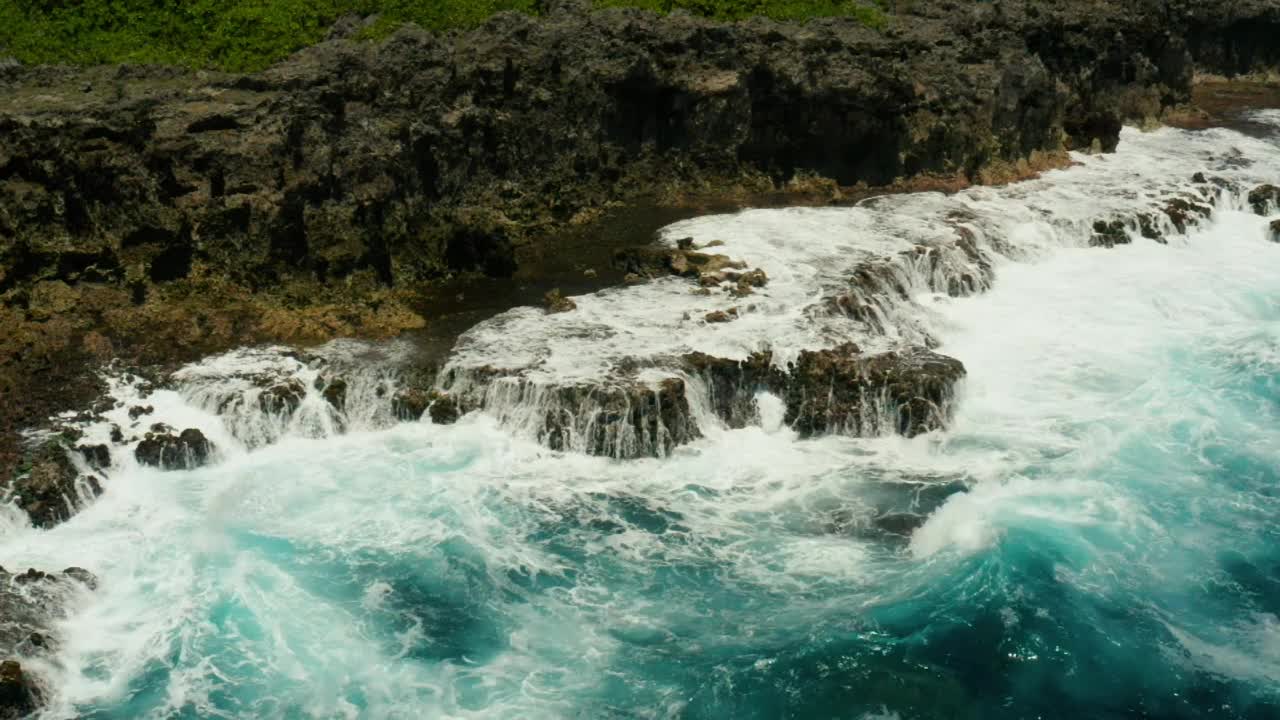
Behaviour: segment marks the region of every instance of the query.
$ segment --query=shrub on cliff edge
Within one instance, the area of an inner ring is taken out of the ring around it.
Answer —
[[[408,21],[433,30],[474,26],[499,11],[515,11],[537,14],[548,4],[546,0],[0,0],[0,56],[8,53],[27,63],[106,64],[111,63],[165,64],[236,71],[259,70],[323,38],[336,19],[348,13],[380,16],[380,22],[365,35],[379,36]],[[756,15],[792,20],[821,16],[848,15],[874,27],[884,23],[884,13],[864,0],[595,0],[596,6],[637,7],[665,13],[679,9],[719,19],[734,20]]]

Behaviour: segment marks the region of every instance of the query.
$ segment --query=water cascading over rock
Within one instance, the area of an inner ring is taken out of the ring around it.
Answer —
[[[97,581],[93,574],[81,568],[72,568],[53,574],[31,569],[23,573],[11,573],[0,566],[0,720],[15,720],[31,716],[39,706],[46,691],[42,679],[22,664],[31,659],[43,659],[55,652],[61,641],[56,630],[56,623],[67,616],[78,596],[96,589]]]

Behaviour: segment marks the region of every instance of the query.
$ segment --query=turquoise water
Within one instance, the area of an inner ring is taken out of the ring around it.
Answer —
[[[1280,246],[1264,241],[1259,217],[1225,210],[1210,225],[1166,247],[1145,242],[1108,251],[1065,248],[999,266],[994,290],[965,300],[931,299],[930,320],[943,347],[970,368],[953,428],[922,438],[800,440],[776,426],[717,431],[666,459],[620,462],[547,451],[478,414],[446,428],[423,423],[317,440],[293,438],[191,473],[132,471],[112,477],[110,492],[70,522],[46,533],[26,530],[0,535],[0,548],[37,566],[84,565],[102,576],[101,591],[61,627],[66,643],[56,659],[35,666],[57,682],[49,718],[326,718],[1280,718]]]
[[[621,463],[554,454],[521,442],[478,416],[448,428],[419,425],[322,441],[294,440],[203,470],[179,475],[137,472],[53,537],[89,543],[106,567],[104,597],[70,622],[68,700],[83,717],[567,717],[776,718],[781,717],[1272,718],[1280,707],[1280,249],[1238,236],[1229,219],[1182,247],[1063,252],[1042,262],[1005,268],[996,291],[943,307],[946,346],[972,367],[956,428],[946,435],[917,439],[797,441],[786,433],[752,429],[720,433],[668,460]],[[895,512],[930,516],[909,538],[875,526],[872,518]]]

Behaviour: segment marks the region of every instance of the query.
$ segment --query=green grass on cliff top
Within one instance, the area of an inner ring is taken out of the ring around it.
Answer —
[[[235,71],[259,70],[324,37],[335,20],[347,13],[379,14],[379,22],[365,33],[369,38],[385,35],[401,23],[412,22],[432,31],[473,26],[497,12],[507,10],[538,14],[547,0],[0,0],[0,56],[11,54],[26,63],[104,64],[123,63],[163,64]],[[662,12],[680,9],[729,21],[759,15],[782,19],[799,19],[824,16],[852,16],[873,27],[884,23],[884,14],[868,0],[594,0],[599,7],[637,7]]]

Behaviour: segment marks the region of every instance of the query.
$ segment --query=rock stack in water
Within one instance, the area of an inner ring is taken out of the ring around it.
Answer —
[[[154,426],[135,449],[135,457],[140,464],[167,470],[193,469],[205,465],[208,461],[213,450],[213,446],[198,429],[189,428],[175,434],[172,429],[162,425]]]

